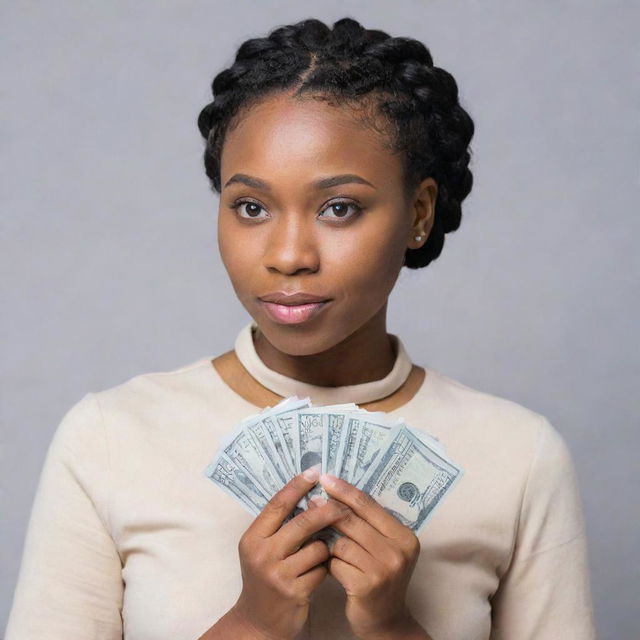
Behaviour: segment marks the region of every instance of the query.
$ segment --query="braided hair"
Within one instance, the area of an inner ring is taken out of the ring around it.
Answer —
[[[393,37],[381,30],[367,29],[354,19],[346,17],[335,22],[331,28],[318,19],[306,19],[295,24],[276,27],[265,37],[248,39],[238,48],[233,65],[217,74],[212,83],[213,100],[201,110],[196,124],[205,140],[204,165],[214,191],[221,192],[220,157],[226,133],[234,128],[244,111],[269,96],[292,88],[296,97],[306,94],[334,105],[349,105],[363,122],[388,134],[382,144],[391,151],[402,154],[404,173],[404,192],[408,197],[425,177],[433,177],[438,186],[433,226],[425,244],[421,248],[405,250],[404,266],[414,269],[426,266],[441,254],[445,234],[459,228],[461,220],[461,204],[472,188],[473,176],[468,167],[471,153],[469,144],[474,132],[474,122],[459,103],[457,82],[447,71],[434,65],[430,52],[421,41],[405,37]],[[382,117],[383,129],[375,124]]]

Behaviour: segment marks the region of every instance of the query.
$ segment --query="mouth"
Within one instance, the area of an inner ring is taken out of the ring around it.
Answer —
[[[274,321],[280,324],[300,324],[308,321],[317,315],[331,300],[305,294],[298,294],[288,295],[280,293],[276,294],[271,294],[257,299],[268,316]]]

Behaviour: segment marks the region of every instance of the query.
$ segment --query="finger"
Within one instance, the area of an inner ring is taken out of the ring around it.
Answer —
[[[296,579],[296,583],[300,586],[304,593],[311,594],[327,576],[329,570],[323,565],[319,565],[305,573]]]
[[[391,555],[391,550],[389,545],[394,542],[382,534],[368,522],[355,513],[350,507],[344,515],[331,526],[353,540],[371,555],[376,558],[384,560]]]
[[[326,504],[304,511],[293,518],[281,527],[273,537],[277,544],[278,555],[283,558],[295,553],[313,534],[329,526],[343,516],[349,509],[346,505],[334,500],[330,500]]]
[[[369,523],[383,535],[392,538],[406,538],[412,531],[389,513],[369,495],[341,479],[324,473],[320,478],[321,484],[328,494],[349,506],[356,514]]]
[[[344,562],[358,569],[367,575],[372,574],[378,567],[378,559],[372,555],[365,549],[355,541],[345,536],[341,536],[334,544],[331,551],[332,558],[338,558]]]
[[[366,592],[367,586],[367,578],[366,574],[356,567],[350,564],[345,562],[339,558],[333,557],[329,560],[329,573],[338,580],[346,591],[351,594],[356,594]]]
[[[279,491],[273,496],[254,520],[247,531],[260,537],[266,538],[274,534],[281,526],[286,517],[291,513],[298,502],[311,488],[317,484],[319,473],[317,468],[310,468],[295,476]]]
[[[307,572],[314,567],[326,561],[331,555],[327,546],[324,542],[317,540],[304,545],[296,552],[282,560],[288,574],[297,577]]]

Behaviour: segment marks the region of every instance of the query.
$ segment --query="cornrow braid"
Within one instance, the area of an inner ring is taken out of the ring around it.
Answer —
[[[403,157],[405,194],[410,195],[425,177],[433,177],[438,186],[433,227],[425,244],[420,249],[406,249],[404,265],[413,269],[426,266],[441,254],[445,234],[459,228],[461,221],[461,203],[471,191],[473,179],[469,166],[474,125],[470,115],[460,106],[456,81],[446,70],[435,66],[428,48],[418,40],[406,37],[392,37],[383,31],[365,28],[353,18],[345,17],[335,22],[332,28],[314,18],[275,28],[268,36],[246,40],[238,49],[232,66],[218,73],[212,83],[213,100],[201,110],[197,123],[205,142],[204,165],[214,191],[221,192],[220,157],[226,133],[234,127],[244,111],[270,95],[294,88],[296,97],[307,94],[334,104],[347,104],[364,114],[363,121],[375,127],[377,118],[383,118],[383,130],[390,133],[385,146]]]

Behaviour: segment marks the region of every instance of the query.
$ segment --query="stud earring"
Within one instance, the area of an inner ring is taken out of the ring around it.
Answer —
[[[416,236],[413,238],[417,241],[420,241],[422,238],[422,236],[420,235]]]

